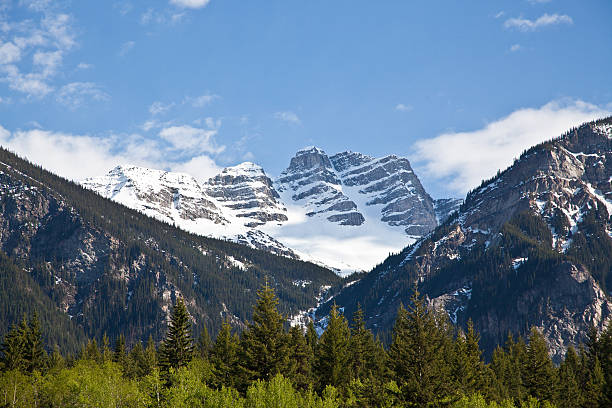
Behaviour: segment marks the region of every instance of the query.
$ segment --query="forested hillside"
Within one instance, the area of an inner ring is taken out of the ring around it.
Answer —
[[[130,345],[151,335],[156,341],[163,337],[172,302],[180,295],[184,298],[192,317],[196,334],[206,327],[213,335],[220,327],[226,317],[239,326],[251,318],[251,305],[255,298],[255,289],[267,279],[277,291],[280,301],[280,310],[287,315],[293,315],[314,305],[323,287],[342,281],[335,274],[319,266],[282,257],[229,242],[192,235],[117,204],[28,162],[5,150],[0,148],[0,336],[6,333],[9,324],[38,309],[45,338],[50,346],[58,344],[64,352],[75,352],[86,337],[102,340],[104,333],[113,338],[122,333]]]
[[[509,332],[526,336],[533,325],[542,331],[555,362],[562,361],[566,348],[586,342],[589,327],[594,326],[602,332],[612,319],[612,300],[610,296],[612,269],[612,117],[579,126],[552,140],[528,149],[514,163],[469,193],[459,211],[426,237],[387,259],[352,285],[345,285],[332,300],[318,309],[319,316],[325,316],[333,304],[344,307],[350,316],[360,303],[366,312],[366,324],[388,340],[398,305],[407,303],[416,282],[430,306],[444,309],[453,323],[465,329],[470,319],[482,336],[482,345],[489,359],[498,344],[503,343]]]
[[[36,314],[14,326],[3,341],[0,356],[0,405],[16,407],[266,407],[431,407],[476,408],[553,408],[605,408],[612,403],[612,334],[610,327],[600,335],[590,330],[588,341],[577,350],[570,348],[564,361],[557,367],[551,362],[543,335],[533,327],[527,340],[509,336],[504,345],[496,348],[490,364],[483,362],[478,334],[470,323],[466,332],[455,329],[444,312],[427,308],[418,293],[414,293],[407,308],[400,307],[395,320],[391,345],[386,348],[365,328],[362,310],[356,312],[350,325],[337,307],[332,308],[326,330],[318,338],[311,324],[305,332],[295,327],[287,330],[283,316],[278,310],[278,300],[269,285],[260,290],[253,311],[253,321],[239,333],[227,320],[213,343],[205,331],[197,341],[193,341],[191,320],[182,298],[177,299],[166,336],[158,347],[151,338],[144,347],[140,341],[128,348],[122,335],[111,341],[105,336],[101,344],[93,340],[86,342],[77,356],[62,356],[57,350],[47,356]]]

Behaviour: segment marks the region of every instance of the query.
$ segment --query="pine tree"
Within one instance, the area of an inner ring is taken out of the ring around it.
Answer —
[[[186,366],[191,361],[193,350],[193,344],[191,332],[191,324],[189,314],[182,298],[178,297],[173,309],[166,337],[161,345],[159,353],[159,363],[161,370],[167,373],[171,368],[176,369]]]
[[[146,371],[147,375],[152,373],[152,372],[158,365],[157,351],[155,343],[152,336],[150,335],[147,342],[145,349]]]
[[[530,395],[542,401],[547,401],[552,402],[556,393],[556,375],[555,368],[548,354],[548,348],[545,340],[543,336],[536,328],[532,328],[527,349],[527,354],[524,367],[524,378],[526,389]]]
[[[40,370],[45,366],[47,354],[45,350],[39,321],[37,312],[34,312],[28,324],[27,330],[24,334],[25,340],[25,358],[27,362],[27,369],[30,373],[36,370]]]
[[[573,347],[569,346],[564,360],[559,367],[559,385],[557,403],[560,408],[571,408],[581,406],[582,402],[582,397],[579,385],[579,381],[577,377],[579,372],[578,363],[579,365],[578,357]]]
[[[278,299],[267,281],[257,293],[258,297],[253,309],[253,320],[242,334],[242,358],[245,377],[249,382],[260,379],[267,380],[279,373],[284,372],[288,365],[287,336],[284,329],[285,320],[278,310]]]
[[[203,359],[208,359],[212,346],[212,342],[208,331],[205,325],[202,331],[199,336],[196,348],[198,356]]]
[[[306,340],[312,351],[314,353],[316,347],[318,342],[318,335],[314,326],[313,320],[309,320],[306,330]]]
[[[327,385],[342,389],[346,387],[350,381],[351,377],[350,370],[350,353],[349,349],[350,331],[348,324],[344,316],[339,313],[338,308],[334,303],[330,312],[327,326],[320,338],[316,349],[314,370],[316,379],[318,383],[318,388],[321,392]]]
[[[312,349],[307,343],[306,339],[302,331],[299,327],[295,326],[289,330],[289,342],[288,346],[289,358],[289,363],[288,376],[296,387],[302,390],[307,390],[312,381],[312,365],[314,357]]]
[[[368,378],[382,378],[383,371],[383,353],[382,355],[371,331],[365,328],[364,312],[359,304],[353,316],[349,346],[351,357],[351,372],[353,378],[364,380]]]
[[[5,336],[1,349],[1,354],[0,367],[4,370],[25,370],[27,366],[26,353],[26,341],[23,334],[23,323],[19,326],[13,326]]]
[[[604,383],[602,393],[601,405],[605,407],[612,407],[612,323],[609,323],[606,328],[602,333],[599,339],[599,348],[601,351],[599,360],[600,360],[604,378]]]
[[[126,349],[125,338],[123,334],[120,334],[116,339],[114,348],[113,353],[113,361],[119,364],[124,368],[126,361]]]
[[[220,332],[218,333],[210,354],[210,361],[212,365],[212,369],[214,378],[214,386],[220,388],[224,386],[229,387],[234,386],[236,377],[238,362],[238,340],[236,336],[232,336],[231,330],[231,326],[227,320],[222,325]]]
[[[485,386],[485,367],[481,357],[481,351],[479,345],[479,336],[474,330],[472,319],[468,320],[467,333],[460,333],[455,342],[455,354],[454,377],[461,391],[465,395],[471,395],[478,392],[483,393]]]
[[[390,367],[400,392],[398,396],[404,403],[420,405],[434,404],[448,397],[452,390],[449,366],[445,360],[447,343],[447,327],[439,328],[436,314],[427,311],[416,289],[411,299],[412,304],[408,310],[400,306],[393,331],[393,339],[389,351]]]

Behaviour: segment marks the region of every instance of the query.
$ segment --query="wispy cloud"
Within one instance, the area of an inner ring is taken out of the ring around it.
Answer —
[[[283,121],[293,124],[297,125],[301,124],[301,121],[297,114],[291,111],[280,111],[274,113],[274,118]]]
[[[5,82],[10,89],[24,94],[29,98],[40,98],[54,91],[53,80],[59,72],[65,55],[76,46],[75,35],[72,28],[72,17],[68,14],[57,12],[54,4],[49,1],[38,0],[22,1],[17,5],[9,5],[5,7],[26,7],[26,10],[19,10],[25,17],[21,20],[4,21],[2,25],[3,39],[0,43],[0,82]]]
[[[510,47],[510,51],[512,52],[516,52],[521,50],[522,48],[523,47],[519,44],[514,44]]]
[[[62,87],[59,91],[56,98],[58,102],[73,110],[74,110],[84,105],[89,101],[106,101],[110,99],[110,96],[105,92],[101,90],[99,86],[91,82],[73,82]]]
[[[517,29],[524,32],[533,31],[546,26],[565,24],[573,24],[573,20],[570,16],[563,14],[564,15],[556,14],[545,14],[534,20],[523,18],[510,18],[504,22],[504,27],[510,29]]]
[[[415,162],[420,163],[423,170],[420,174],[432,179],[445,182],[452,191],[463,194],[479,184],[481,180],[493,176],[498,169],[503,169],[512,164],[514,158],[520,156],[522,151],[536,144],[560,135],[571,127],[593,119],[611,114],[607,109],[581,101],[553,101],[539,108],[530,108],[520,109],[507,116],[491,122],[481,129],[463,132],[448,132],[433,138],[419,141],[416,146]]]
[[[207,6],[210,1],[211,0],[170,0],[170,3],[179,7],[186,8],[195,9],[199,9],[204,7]]]
[[[413,110],[413,106],[411,105],[407,105],[402,103],[395,105],[395,110],[401,112],[409,112]]]
[[[129,53],[134,47],[136,43],[135,42],[130,40],[131,41],[127,41],[122,44],[118,52],[118,55],[122,57]]]
[[[77,65],[77,69],[82,70],[84,70],[92,68],[94,66],[91,64],[82,62]]]
[[[210,104],[215,100],[219,98],[219,95],[214,94],[207,92],[204,94],[199,96],[193,97],[189,97],[189,96],[185,98],[185,102],[190,104],[194,107],[199,108],[204,107]]]
[[[217,146],[213,138],[217,133],[217,128],[198,128],[187,125],[172,126],[162,129],[159,134],[160,137],[170,143],[173,149],[177,150],[186,151],[197,152],[198,154],[203,153],[217,154],[225,151],[225,146]]]
[[[175,106],[175,103],[164,104],[163,102],[157,101],[156,100],[149,108],[149,110],[150,114],[155,116],[158,115],[166,113],[168,111]]]
[[[505,15],[505,12],[503,11],[501,11],[496,14],[494,16],[495,19],[498,19]]]
[[[552,0],[527,0],[529,3],[534,4],[541,4],[550,2]]]

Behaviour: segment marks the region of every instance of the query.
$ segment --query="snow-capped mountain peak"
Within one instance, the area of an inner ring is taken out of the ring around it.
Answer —
[[[260,165],[249,162],[226,168],[213,178],[201,183],[190,175],[132,166],[118,166],[104,176],[84,180],[82,184],[106,197],[195,233],[234,240],[284,255],[322,263],[342,273],[369,269],[391,252],[398,251],[435,227],[457,204],[457,200],[445,201],[441,207],[426,193],[407,159],[393,155],[376,158],[349,150],[330,156],[321,148],[311,146],[298,151],[278,178],[271,180]]]

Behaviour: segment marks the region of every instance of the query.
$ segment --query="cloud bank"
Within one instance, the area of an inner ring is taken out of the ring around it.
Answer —
[[[10,131],[0,125],[0,145],[57,174],[75,181],[88,177],[103,175],[117,165],[129,164],[158,169],[186,172],[201,180],[207,179],[219,173],[222,168],[216,164],[214,157],[226,147],[217,145],[214,139],[217,133],[217,128],[197,128],[189,126],[174,126],[161,129],[156,139],[136,134],[117,134],[101,137],[86,135],[81,135],[37,129]]]
[[[445,184],[447,189],[460,195],[479,185],[481,181],[494,175],[498,169],[502,170],[512,164],[514,158],[519,157],[524,150],[538,143],[557,137],[572,127],[596,118],[604,117],[611,114],[609,110],[578,100],[571,101],[553,101],[539,108],[527,108],[516,110],[507,116],[491,122],[481,129],[463,132],[448,132],[433,138],[419,141],[416,145],[416,152],[414,161],[418,164],[425,179],[429,179],[441,184]]]

